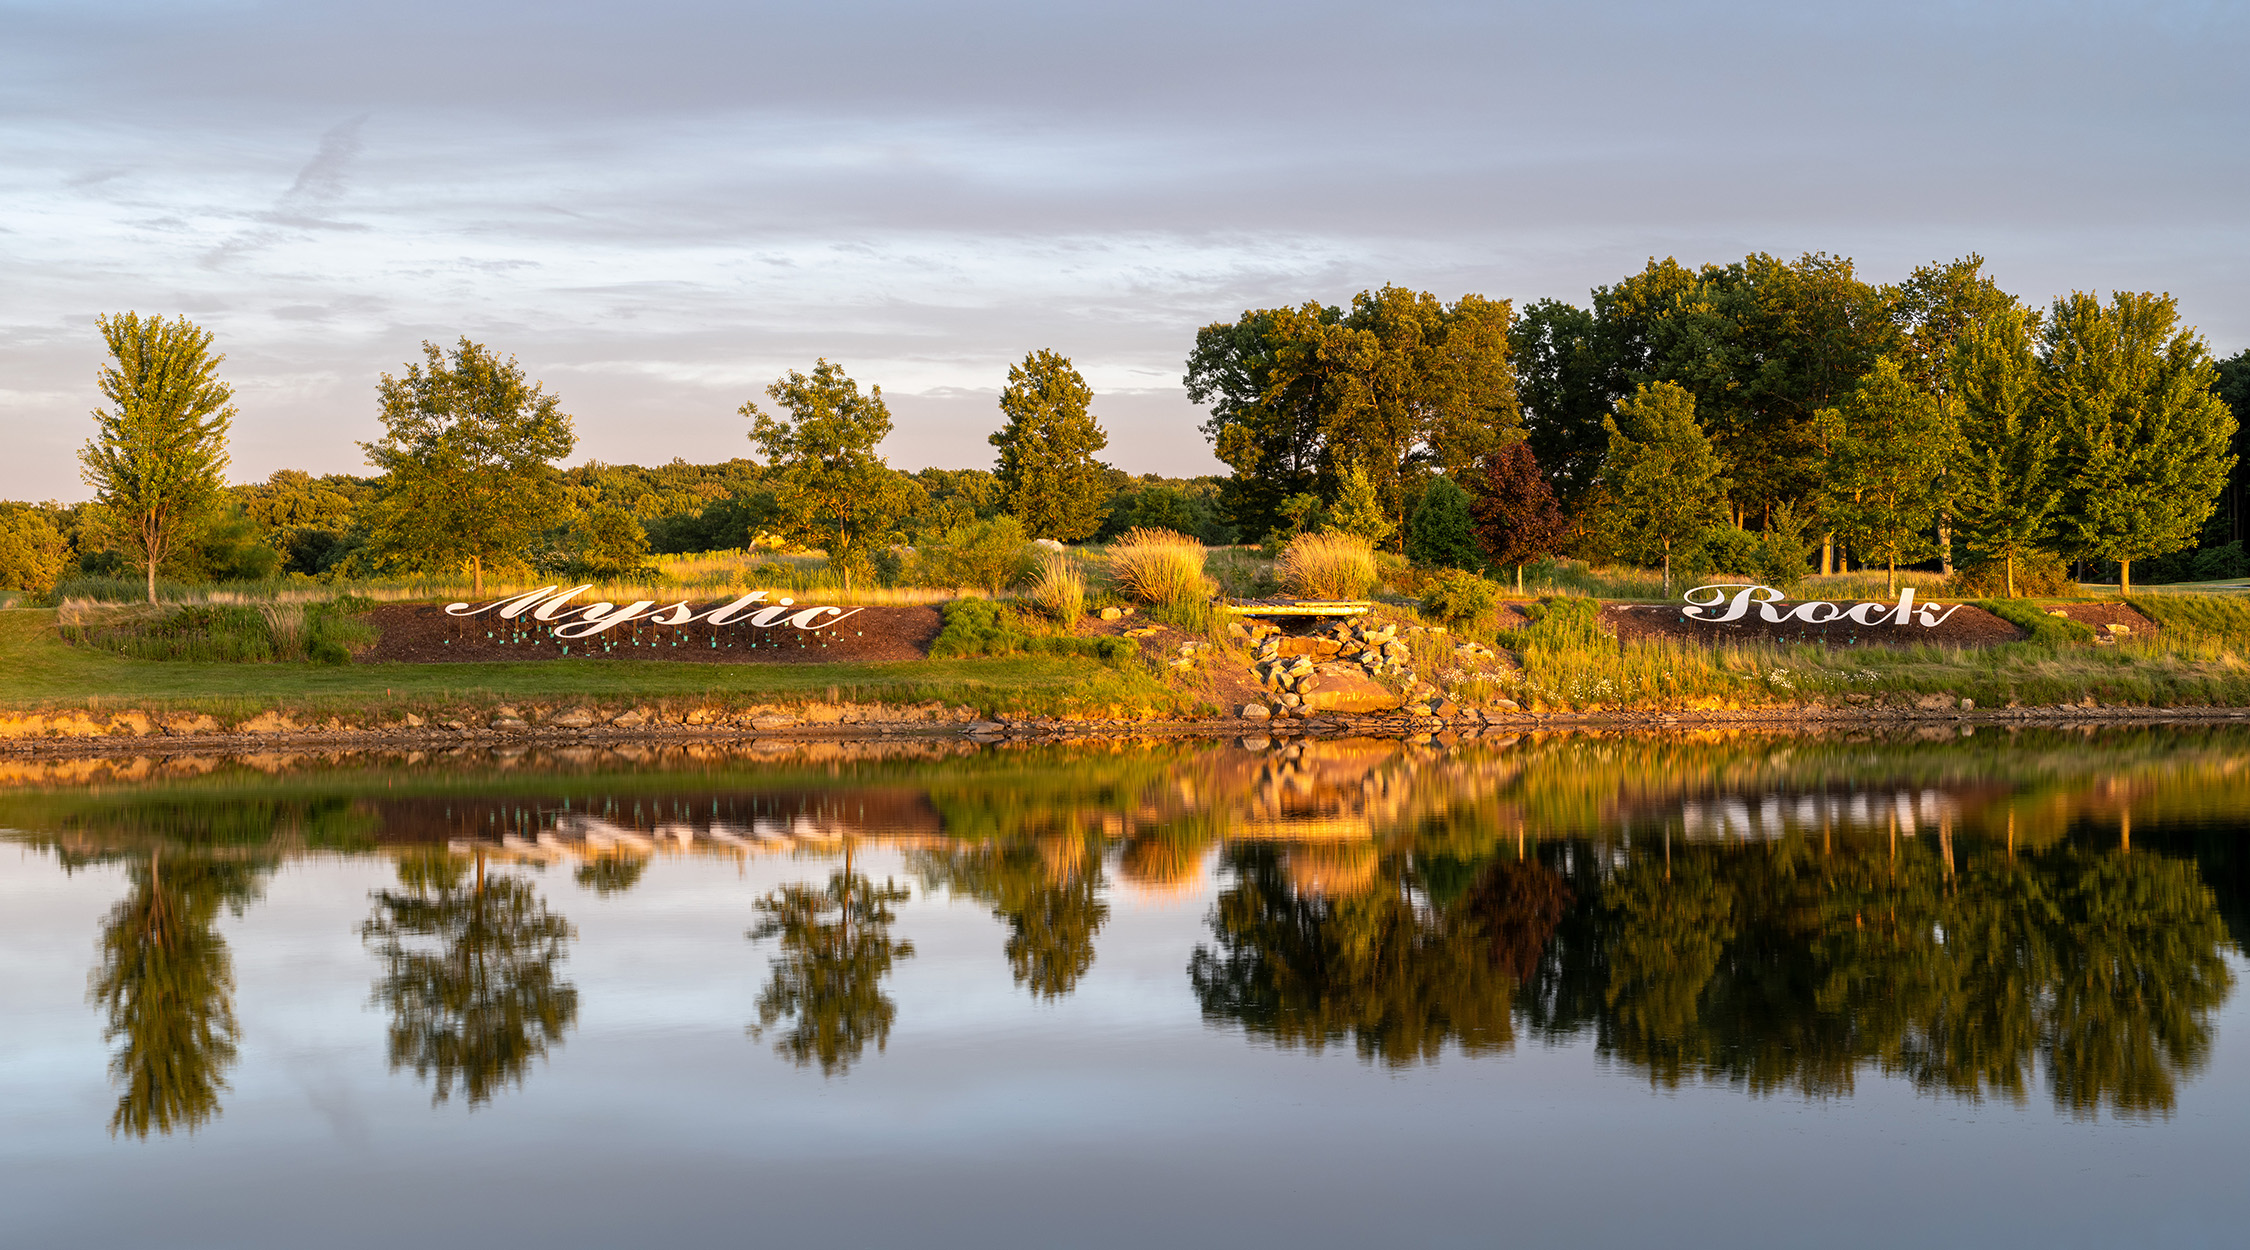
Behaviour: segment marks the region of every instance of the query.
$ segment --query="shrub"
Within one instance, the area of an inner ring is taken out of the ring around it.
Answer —
[[[924,543],[918,554],[919,577],[927,586],[976,587],[996,594],[1030,578],[1036,572],[1028,537],[1020,521],[1010,515],[958,526]]]
[[[1213,590],[1202,574],[1207,554],[1201,542],[1171,530],[1135,528],[1127,531],[1108,550],[1109,577],[1125,594],[1147,604],[1175,604],[1210,598]]]
[[[2035,552],[2017,560],[2014,570],[2014,593],[2020,597],[2058,597],[2078,594],[2078,586],[2061,558],[2045,552]],[[2006,567],[2001,560],[1971,560],[1957,565],[1947,584],[1949,592],[1964,596],[2003,596],[2008,594]]]
[[[1485,565],[1485,556],[1475,537],[1470,498],[1461,487],[1445,476],[1433,479],[1409,521],[1405,553],[1417,566],[1480,569]]]
[[[1704,534],[1698,544],[1700,560],[1683,553],[1675,556],[1675,562],[1683,567],[1739,575],[1753,574],[1760,562],[1760,541],[1758,536],[1736,526],[1729,525],[1714,528]]]
[[[1008,655],[1024,653],[1090,657],[1116,666],[1139,652],[1134,640],[1117,637],[1082,638],[1063,635],[1028,634],[1011,614],[987,599],[958,599],[940,606],[942,629],[931,645],[930,656],[934,659]]]
[[[2052,615],[2035,603],[2024,599],[1986,599],[1974,601],[1973,605],[2025,630],[2029,635],[2027,642],[2050,645],[2078,644],[2091,641],[2095,636],[2093,629],[2078,622]]]
[[[1371,545],[1365,538],[1333,530],[1324,533],[1300,535],[1292,541],[1276,563],[1275,573],[1280,586],[1291,595],[1314,600],[1355,600],[1364,598],[1380,579]]]
[[[1039,560],[1031,590],[1031,600],[1061,624],[1068,626],[1083,616],[1085,608],[1085,582],[1076,564],[1065,551],[1045,551]]]
[[[1498,603],[1501,591],[1498,585],[1478,575],[1458,570],[1450,570],[1436,576],[1423,595],[1421,604],[1424,614],[1455,627],[1471,625],[1486,618]]]

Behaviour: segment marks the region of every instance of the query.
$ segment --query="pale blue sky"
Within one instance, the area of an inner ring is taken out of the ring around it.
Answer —
[[[2250,7],[2239,3],[2058,4],[936,4],[46,3],[0,0],[0,441],[0,498],[82,498],[73,455],[88,431],[99,311],[184,312],[217,330],[240,401],[235,476],[254,479],[280,467],[363,472],[354,441],[373,435],[375,376],[462,332],[518,355],[578,419],[582,457],[647,463],[748,454],[739,405],[780,372],[825,354],[889,395],[900,427],[887,450],[901,467],[986,465],[1006,364],[1039,346],[1071,354],[1098,392],[1117,464],[1172,473],[1214,468],[1178,381],[1195,328],[1259,304],[1341,299],[1385,280],[1455,295],[1572,298],[1668,253],[1690,263],[1819,249],[1854,256],[1871,279],[1978,250],[2005,286],[2039,302],[2071,289],[2169,289],[2222,352],[2249,344]]]

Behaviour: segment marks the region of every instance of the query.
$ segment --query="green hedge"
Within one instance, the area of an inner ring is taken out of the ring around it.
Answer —
[[[932,659],[1033,654],[1088,657],[1115,665],[1138,653],[1134,640],[1118,637],[1085,638],[1067,635],[1028,633],[1023,629],[1019,618],[986,599],[959,599],[940,605],[942,627],[929,652]]]

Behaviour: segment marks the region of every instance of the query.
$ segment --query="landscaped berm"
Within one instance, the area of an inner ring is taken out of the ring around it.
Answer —
[[[1894,595],[1862,578],[1809,579],[1794,595],[1743,581],[1705,583],[1668,599],[1635,592],[1634,577],[1559,563],[1541,568],[1542,593],[1518,598],[1469,575],[1416,580],[1411,566],[1395,567],[1358,597],[1222,596],[1203,579],[1135,593],[1137,550],[1086,547],[1064,557],[1083,585],[1073,613],[1057,613],[1037,587],[916,604],[858,602],[845,590],[792,596],[759,589],[666,598],[647,587],[489,587],[482,598],[97,604],[0,611],[0,732],[13,749],[107,749],[126,740],[303,739],[408,735],[426,738],[649,734],[925,733],[1360,732],[1516,732],[1566,718],[1675,720],[1882,715],[1954,718],[2240,714],[2250,703],[2250,601],[2218,592],[1962,602],[1925,580]],[[1255,550],[1207,551],[1173,535],[1169,548],[1271,593],[1274,570]]]

